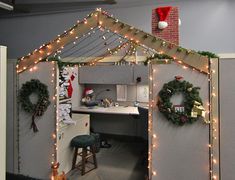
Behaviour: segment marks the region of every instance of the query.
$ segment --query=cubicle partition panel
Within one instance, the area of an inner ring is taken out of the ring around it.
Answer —
[[[25,175],[41,179],[49,179],[51,172],[51,163],[55,158],[51,155],[55,155],[55,146],[53,141],[52,136],[55,131],[56,127],[56,104],[55,95],[56,83],[55,64],[51,62],[42,62],[18,75],[18,89],[20,90],[23,84],[33,79],[37,79],[48,87],[50,104],[44,114],[44,115],[36,117],[35,121],[39,130],[38,132],[33,132],[33,129],[31,129],[32,118],[32,114],[26,112],[22,109],[21,104],[19,104],[18,119],[18,125],[19,152],[19,156],[18,163],[19,173]],[[32,102],[37,102],[37,97],[32,94],[30,98]]]
[[[219,62],[219,66],[220,98],[220,117],[221,121],[220,125],[221,127],[220,136],[220,140],[221,168],[221,178],[222,180],[226,180],[235,179],[234,169],[235,165],[235,158],[234,154],[235,146],[235,133],[234,129],[235,125],[234,117],[235,97],[235,81],[234,77],[235,61],[235,55],[232,56],[228,58],[221,58]]]
[[[0,124],[0,140],[1,144],[0,149],[0,179],[5,179],[6,169],[6,95],[7,77],[6,79],[7,71],[7,47],[3,46],[0,46],[0,113],[1,117]]]
[[[150,107],[152,106],[149,116],[153,118],[150,123],[151,127],[149,127],[150,151],[149,160],[150,158],[150,177],[154,180],[169,180],[174,179],[187,180],[200,179],[202,180],[211,179],[210,173],[211,169],[210,160],[210,148],[208,148],[208,144],[210,144],[210,125],[204,123],[203,120],[199,120],[191,124],[186,124],[182,126],[176,125],[166,119],[157,107],[158,95],[159,91],[162,89],[164,84],[175,79],[175,76],[182,76],[184,81],[185,80],[192,83],[194,87],[200,87],[200,96],[203,101],[203,104],[207,112],[209,108],[208,104],[209,100],[209,90],[208,75],[192,69],[190,68],[186,68],[179,64],[173,63],[168,65],[164,64],[152,65],[150,76]],[[172,104],[181,104],[184,96],[180,93],[172,96],[171,100]]]

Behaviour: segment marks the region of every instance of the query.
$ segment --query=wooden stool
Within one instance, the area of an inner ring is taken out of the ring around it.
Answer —
[[[72,171],[77,166],[79,170],[82,170],[81,171],[82,176],[87,173],[97,168],[97,163],[95,151],[95,137],[90,135],[81,135],[74,137],[71,141],[71,146],[75,148],[72,165]],[[85,170],[86,166],[86,162],[87,164],[88,162],[94,165],[94,168],[93,168],[88,171]],[[77,157],[78,155],[82,157],[82,160],[80,165],[76,165]],[[93,162],[88,161],[89,156],[90,157],[93,157]],[[80,153],[78,153],[78,149],[81,148],[82,148],[82,152]],[[78,167],[82,166],[81,167],[81,169]]]

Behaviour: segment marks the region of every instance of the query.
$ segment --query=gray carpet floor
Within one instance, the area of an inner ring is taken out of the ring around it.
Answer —
[[[112,139],[108,142],[112,144],[112,147],[107,149],[101,148],[100,152],[97,155],[98,168],[81,177],[80,171],[76,169],[70,172],[67,176],[69,180],[142,180],[146,179],[146,165],[147,164],[143,165],[143,157],[144,159],[143,150],[143,144],[138,142],[124,142],[117,140]]]

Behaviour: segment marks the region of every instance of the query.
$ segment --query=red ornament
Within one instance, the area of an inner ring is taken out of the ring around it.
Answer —
[[[71,80],[68,81],[69,85],[67,90],[68,92],[68,97],[71,98],[72,97],[73,89],[72,85]]]
[[[181,116],[180,118],[181,122],[185,123],[186,121],[187,123],[188,119],[186,116]]]
[[[178,75],[179,76],[175,76],[175,79],[179,81],[183,79],[183,77]]]
[[[75,76],[72,74],[70,78],[72,81],[75,79]]]

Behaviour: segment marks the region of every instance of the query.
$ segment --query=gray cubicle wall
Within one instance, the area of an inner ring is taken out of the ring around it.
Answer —
[[[221,174],[221,180],[231,180],[235,179],[235,172],[234,174],[235,166],[235,119],[234,115],[235,109],[235,58],[233,59],[220,59],[219,66],[220,98],[220,146]]]
[[[51,103],[44,115],[42,117],[36,118],[36,123],[40,131],[35,134],[31,128],[30,130],[31,120],[32,116],[24,111],[20,107],[19,112],[19,145],[20,167],[20,173],[26,175],[37,178],[42,179],[49,179],[51,170],[50,168],[51,164],[54,144],[52,138],[52,133],[55,132],[55,110],[53,100],[55,89],[55,84],[51,83],[52,77],[52,67],[53,67],[52,63],[46,62],[42,62],[37,65],[37,69],[33,72],[28,71],[28,70],[20,74],[19,75],[19,88],[24,83],[33,79],[39,79],[43,83],[47,85],[49,91]]]
[[[157,133],[157,148],[153,152],[153,168],[157,173],[157,175],[153,177],[153,180],[209,180],[209,151],[208,147],[209,139],[209,126],[204,124],[200,119],[197,122],[179,127],[174,125],[165,118],[158,110],[158,108],[154,108],[153,115],[153,133]],[[169,65],[154,65],[153,67],[156,71],[153,76],[153,80],[156,85],[153,92],[154,97],[157,97],[158,92],[160,91],[164,83],[166,83],[174,79],[174,76],[178,75],[183,76],[185,80],[191,82],[196,87],[200,87],[200,96],[206,106],[208,99],[208,79],[207,75],[200,73],[189,68],[184,70],[181,65],[173,64]],[[182,96],[173,96],[172,99],[173,104],[179,104],[182,100]]]
[[[7,172],[16,173],[17,173],[17,169],[18,163],[17,164],[18,159],[17,148],[17,116],[16,118],[17,113],[17,109],[16,104],[17,106],[16,100],[17,102],[16,95],[16,67],[16,60],[8,60],[7,65],[7,125],[6,129],[7,137],[6,156],[6,167]]]

